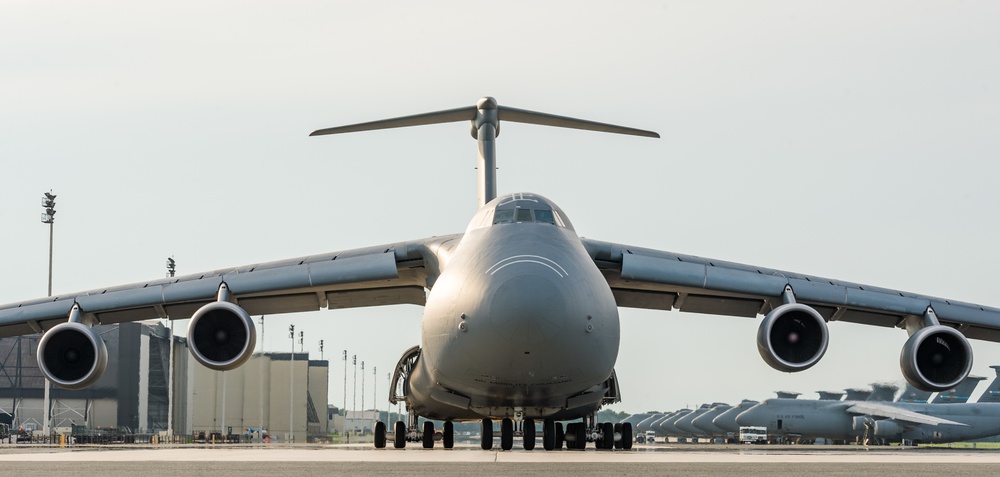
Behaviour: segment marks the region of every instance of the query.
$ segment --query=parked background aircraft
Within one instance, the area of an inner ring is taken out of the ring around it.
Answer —
[[[702,432],[693,432],[690,426],[673,426],[673,421],[683,421],[681,415],[692,411],[686,410],[662,414],[639,414],[631,416],[624,421],[641,422],[639,427],[642,431],[654,430],[662,437],[677,439],[724,437],[727,433],[734,434],[738,432],[740,426],[737,422],[738,415],[756,405],[758,401],[745,400],[734,406],[716,403],[714,407],[704,404],[694,412],[703,412],[700,416],[690,419],[690,423]],[[824,408],[831,402],[841,401],[847,395],[846,401],[889,402],[906,403],[927,403],[929,398],[933,393],[921,391],[908,384],[899,393],[899,387],[890,383],[873,383],[870,389],[851,388],[849,392],[817,391],[819,399],[799,399],[800,393],[785,391],[776,392],[777,398],[766,411],[770,414],[794,415],[803,405],[796,404],[784,409],[779,403],[790,400],[797,400],[815,403],[816,408]],[[969,376],[956,388],[936,394],[933,403],[965,403],[983,377]],[[977,402],[981,403],[994,402],[989,389],[995,388],[1000,380],[999,376],[988,388]],[[828,434],[841,437],[842,427],[838,424],[827,430]],[[767,425],[767,422],[746,421],[746,425]],[[1000,373],[1000,366],[990,366],[996,370]],[[710,406],[714,414],[704,411]],[[661,423],[669,423],[660,428]],[[863,429],[858,435],[863,436]]]
[[[953,442],[991,436],[1000,434],[1000,405],[989,401],[967,403],[968,397],[983,378],[969,375],[957,388],[940,393],[929,403],[910,400],[915,393],[905,391],[894,402],[892,398],[898,388],[884,383],[873,383],[873,393],[864,401],[847,400],[835,401],[808,399],[769,399],[737,415],[737,422],[743,425],[766,426],[772,435],[792,436],[809,440],[821,437],[838,441],[857,441],[867,438],[875,442],[898,442],[902,439],[925,442]]]
[[[948,404],[859,401],[833,401],[768,399],[742,413],[737,418],[738,424],[746,426],[767,426],[769,434],[806,439],[824,438],[845,441],[876,439],[880,442],[900,442],[903,438],[919,443],[955,442],[981,438],[1000,434],[1000,403],[966,403]]]
[[[995,4],[945,5],[913,9],[905,2],[863,6],[642,4],[619,9],[566,9],[564,5],[494,8],[458,4],[437,8],[422,5],[349,6],[305,2],[239,10],[207,1],[194,6],[114,2],[100,5],[65,3],[58,10],[32,2],[1,7],[0,32],[19,48],[4,54],[0,114],[0,228],[0,304],[45,294],[48,229],[38,222],[40,192],[52,189],[61,199],[55,226],[54,291],[59,293],[158,277],[165,256],[177,257],[180,274],[463,230],[474,207],[475,187],[469,140],[457,139],[450,125],[316,141],[303,133],[340,121],[357,121],[459,105],[488,92],[511,104],[659,130],[665,139],[652,142],[506,124],[500,143],[502,189],[539,191],[566,208],[581,234],[995,305],[1000,222],[989,220],[1000,200],[994,114],[987,105],[1000,104],[998,72],[982,58],[996,58]],[[831,325],[831,348],[812,373],[776,374],[756,357],[756,321],[623,309],[619,378],[627,385],[626,410],[668,409],[770,394],[773,389],[837,389],[857,384],[856,368],[864,367],[872,378],[897,380],[900,330]],[[380,370],[389,370],[419,335],[419,309],[404,306],[387,309],[267,317],[263,350],[289,350],[288,323],[306,333],[305,348],[318,356],[318,341],[325,338],[336,405],[343,392],[339,353],[346,348]],[[978,364],[973,374],[993,374],[984,364],[1000,362],[995,345],[973,342]],[[482,41],[457,40],[454,31],[484,29]],[[677,382],[705,384],[683,396],[675,394]],[[520,34],[493,35],[484,20]]]

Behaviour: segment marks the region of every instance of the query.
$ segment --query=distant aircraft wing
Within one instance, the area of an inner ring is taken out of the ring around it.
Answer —
[[[915,424],[969,426],[966,424],[915,412],[892,405],[873,402],[857,402],[846,409],[847,413],[879,417]]]
[[[955,327],[969,338],[1000,342],[1000,309],[842,281],[771,269],[583,238],[584,245],[610,285],[619,306],[735,316],[756,317],[782,304],[782,294],[786,285],[790,285],[798,302],[810,305],[829,321],[843,321],[895,328],[907,316],[922,316],[931,305],[941,323]]]
[[[79,304],[85,323],[108,324],[159,318],[183,319],[191,316],[198,308],[215,300],[221,283],[226,283],[232,295],[232,301],[253,315],[397,304],[424,304],[428,280],[434,280],[437,268],[437,251],[454,245],[462,235],[458,234],[259,264],[81,292],[22,302],[0,305],[0,338],[41,332],[66,321],[74,303]]]

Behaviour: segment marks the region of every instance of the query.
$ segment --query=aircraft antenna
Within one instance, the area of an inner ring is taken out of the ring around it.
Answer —
[[[481,207],[496,197],[496,157],[495,140],[500,132],[500,120],[540,125],[658,138],[659,134],[655,132],[509,107],[499,106],[493,97],[483,97],[473,106],[374,121],[317,130],[309,135],[314,136],[384,129],[464,121],[471,121],[473,138],[477,139],[479,155],[477,166],[478,172],[478,206]]]

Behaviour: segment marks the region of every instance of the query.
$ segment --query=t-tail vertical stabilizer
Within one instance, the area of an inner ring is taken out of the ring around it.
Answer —
[[[948,404],[961,403],[967,403],[972,393],[979,383],[986,379],[984,377],[974,376],[967,376],[959,385],[952,389],[939,393],[931,403],[944,403]]]
[[[478,141],[479,157],[477,166],[478,172],[478,208],[482,207],[497,196],[496,179],[496,157],[495,140],[500,133],[500,121],[508,121],[557,127],[658,138],[659,134],[655,132],[527,110],[497,105],[497,101],[492,97],[483,97],[473,106],[459,108],[316,130],[310,136],[325,135],[464,121],[471,121],[471,136]]]
[[[977,401],[979,403],[1000,403],[1000,365],[989,366],[996,372],[996,377],[989,385]]]
[[[897,402],[906,403],[927,403],[932,393],[927,391],[923,391],[916,388],[911,384],[908,383],[897,399]]]

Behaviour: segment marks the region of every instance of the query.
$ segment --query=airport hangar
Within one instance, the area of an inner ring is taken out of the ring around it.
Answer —
[[[331,428],[331,415],[328,411],[329,362],[324,360],[310,360],[308,353],[257,353],[241,367],[228,371],[214,371],[197,364],[189,352],[186,338],[173,336],[173,386],[172,433],[176,436],[232,432],[241,436],[249,429],[265,429],[274,440],[304,442],[325,439]],[[72,425],[85,425],[90,428],[116,428],[124,426],[138,434],[164,434],[168,429],[168,329],[159,320],[94,326],[107,344],[109,358],[106,371],[99,381],[87,389],[72,391],[52,386],[50,390],[50,428],[54,434],[70,434]],[[13,419],[15,429],[21,426],[43,432],[45,379],[38,367],[36,353],[40,334],[0,339],[0,415],[9,414]]]

